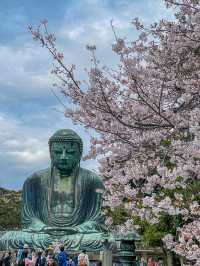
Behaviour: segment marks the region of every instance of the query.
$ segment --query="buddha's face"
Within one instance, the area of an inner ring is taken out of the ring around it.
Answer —
[[[81,156],[79,148],[79,144],[75,142],[70,141],[68,142],[56,142],[52,143],[51,150],[50,155],[51,153],[51,159],[53,163],[53,165],[63,173],[66,174],[70,174],[75,168],[78,164],[80,160]]]

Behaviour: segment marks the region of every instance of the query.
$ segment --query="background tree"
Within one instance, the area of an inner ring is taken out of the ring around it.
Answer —
[[[0,188],[0,231],[11,230],[19,229],[21,226],[21,191],[15,191],[4,189],[5,188]]]
[[[123,214],[120,219],[114,221],[114,225],[119,227],[121,231],[142,226],[142,223],[154,225],[159,227],[162,221],[169,221],[173,226],[166,230],[164,240],[167,247],[195,262],[196,266],[200,264],[200,248],[199,244],[200,230],[199,209],[200,200],[199,195],[200,189],[199,185],[200,171],[199,157],[200,135],[199,89],[200,83],[200,5],[199,0],[165,0],[166,8],[172,8],[175,17],[173,21],[162,20],[145,28],[137,17],[131,22],[138,31],[138,38],[128,43],[123,39],[118,37],[113,27],[114,38],[113,51],[119,55],[120,65],[113,71],[100,65],[95,56],[95,46],[86,46],[90,52],[93,65],[88,71],[88,82],[80,82],[75,75],[75,66],[66,66],[63,54],[56,49],[55,42],[55,35],[48,32],[47,21],[43,21],[37,29],[29,28],[35,40],[39,40],[49,51],[55,60],[55,66],[52,72],[58,78],[62,93],[71,100],[74,106],[66,110],[65,115],[86,128],[92,128],[98,133],[98,137],[91,139],[91,148],[86,158],[99,158],[100,166],[99,170],[104,179],[106,190],[104,197],[104,211],[109,217],[106,222],[112,227],[113,223],[112,217],[116,217],[116,212],[123,208]]]

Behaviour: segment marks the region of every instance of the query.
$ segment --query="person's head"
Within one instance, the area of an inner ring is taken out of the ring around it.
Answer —
[[[50,266],[54,265],[54,260],[52,256],[50,256],[48,260],[48,265]]]
[[[150,256],[148,259],[148,262],[152,262],[152,258]]]
[[[40,256],[46,257],[46,251],[42,251],[42,255]]]
[[[19,247],[19,249],[23,249],[23,244],[20,244]]]
[[[37,255],[37,256],[41,257],[39,256],[42,256],[43,252],[42,250],[38,250]]]
[[[141,262],[145,262],[145,259],[142,255],[141,260]]]
[[[83,143],[80,137],[73,130],[67,129],[62,129],[57,131],[50,137],[49,142],[50,155],[51,157],[52,165],[56,167],[57,169],[66,174],[70,174],[79,164],[81,159],[83,147]]]
[[[27,258],[29,254],[29,252],[30,251],[26,250],[24,252],[24,257]]]
[[[59,248],[62,253],[64,250],[64,246],[60,246],[60,248]]]
[[[86,254],[86,250],[82,250],[82,253]]]
[[[25,253],[29,251],[29,247],[26,243],[23,247],[23,249]]]

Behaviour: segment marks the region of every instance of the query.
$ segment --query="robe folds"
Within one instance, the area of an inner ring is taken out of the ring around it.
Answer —
[[[56,174],[53,168],[49,168],[35,173],[25,181],[23,188],[22,199],[22,211],[21,215],[22,219],[22,230],[6,232],[0,239],[0,249],[17,248],[23,244],[27,244],[33,247],[45,248],[55,241],[62,241],[69,250],[79,250],[83,249],[90,250],[99,250],[103,249],[103,243],[107,236],[107,233],[105,229],[104,220],[101,214],[101,193],[98,192],[104,189],[101,179],[94,173],[86,169],[80,168],[74,184],[74,204],[71,212],[60,211],[56,212],[52,210],[55,203],[56,191],[55,187],[56,181]]]

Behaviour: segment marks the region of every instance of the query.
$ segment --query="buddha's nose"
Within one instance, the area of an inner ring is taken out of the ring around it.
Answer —
[[[63,149],[63,152],[61,156],[61,159],[66,159],[66,151],[67,150]]]

